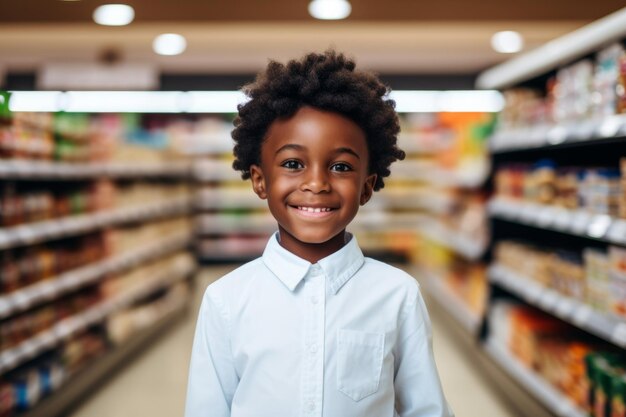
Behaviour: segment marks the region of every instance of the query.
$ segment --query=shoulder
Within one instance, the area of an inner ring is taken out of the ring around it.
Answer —
[[[370,258],[366,257],[363,266],[363,272],[368,276],[384,282],[388,285],[393,286],[397,286],[411,292],[419,291],[419,284],[416,279],[407,272],[401,269],[383,262]],[[380,278],[384,278],[384,280],[380,280]]]
[[[405,271],[399,268],[371,258],[366,257],[362,270],[367,279],[378,285],[391,289],[405,293],[408,299],[415,299],[419,291],[419,283],[415,278]]]

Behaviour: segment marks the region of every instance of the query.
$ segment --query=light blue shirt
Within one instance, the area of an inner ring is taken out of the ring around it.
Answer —
[[[364,257],[354,237],[340,250],[312,265],[281,247],[276,233],[270,238],[262,257],[244,265],[210,285],[205,292],[199,314],[191,359],[185,417],[353,417],[447,417],[452,415],[443,394],[432,354],[430,321],[416,281],[406,273],[389,265]]]

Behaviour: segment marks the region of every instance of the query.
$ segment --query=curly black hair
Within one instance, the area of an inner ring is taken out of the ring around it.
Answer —
[[[251,100],[238,106],[238,115],[233,122],[235,127],[231,135],[235,143],[233,168],[242,172],[242,179],[250,179],[250,166],[260,163],[261,146],[271,124],[277,119],[289,118],[305,105],[338,113],[352,120],[364,130],[369,152],[369,172],[378,174],[373,189],[377,191],[385,186],[383,178],[390,175],[389,167],[393,161],[404,159],[405,153],[395,145],[400,128],[394,100],[385,98],[389,90],[374,74],[355,70],[355,63],[342,54],[329,49],[324,54],[309,53],[300,60],[291,60],[286,65],[271,60],[265,71],[259,74],[254,82],[244,86],[243,91]]]

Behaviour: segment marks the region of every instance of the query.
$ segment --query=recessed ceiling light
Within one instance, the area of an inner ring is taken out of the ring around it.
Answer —
[[[122,26],[130,24],[133,21],[135,13],[133,7],[123,4],[105,4],[107,5],[102,5],[95,9],[93,16],[93,20],[100,25],[115,26]]]
[[[491,41],[492,48],[496,51],[500,53],[515,53],[520,51],[523,49],[524,43],[523,39],[520,33],[513,31],[502,31],[496,33],[492,36]]]
[[[351,4],[346,0],[312,0],[308,6],[308,10],[311,16],[318,19],[327,20],[336,20],[343,19],[349,16],[351,12]]]
[[[153,42],[153,48],[154,52],[160,55],[168,55],[168,56],[181,54],[186,48],[187,44],[186,39],[182,35],[171,33],[163,34],[156,37]]]

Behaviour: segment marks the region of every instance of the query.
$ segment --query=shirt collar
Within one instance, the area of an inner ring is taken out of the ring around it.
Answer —
[[[270,238],[262,256],[263,262],[270,270],[290,291],[294,291],[298,284],[304,279],[312,264],[283,248],[278,241],[279,235],[277,231]],[[334,295],[360,268],[364,262],[364,257],[354,236],[350,235],[350,240],[339,250],[317,262],[325,274]]]

